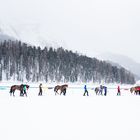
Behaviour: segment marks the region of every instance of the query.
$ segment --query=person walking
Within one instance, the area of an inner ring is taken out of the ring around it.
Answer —
[[[89,97],[87,87],[85,84],[84,88],[84,92],[83,96],[85,96],[87,93],[87,97],[88,95]]]
[[[25,85],[21,84],[20,89],[20,96],[23,96],[24,95],[23,90],[23,86]]]
[[[39,86],[39,92],[38,96],[42,96],[42,82]]]
[[[100,85],[99,94],[102,95],[104,94],[102,94],[103,90],[103,86],[101,85]]]
[[[26,89],[27,91],[26,85],[23,85],[23,97],[25,94],[27,98],[27,94]]]
[[[117,95],[121,96],[119,95],[121,95],[120,89],[120,86],[118,86],[117,89]]]
[[[107,96],[107,88],[108,87],[104,86],[104,96]]]

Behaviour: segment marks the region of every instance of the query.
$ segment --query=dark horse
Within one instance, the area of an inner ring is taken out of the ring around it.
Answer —
[[[23,84],[21,85],[15,85],[11,86],[10,91],[10,96],[12,96],[12,93],[14,97],[15,95],[14,96],[15,90],[19,90],[20,92],[20,97],[23,92]],[[29,88],[29,85],[25,85],[28,91]]]
[[[96,87],[95,90],[96,95],[98,95],[100,90],[100,87]]]
[[[66,93],[66,89],[68,88],[68,85],[66,84],[62,85],[61,86],[59,85],[55,86],[54,89],[55,95],[58,94],[60,94],[61,96],[62,92],[65,97]],[[60,93],[58,93],[58,90],[60,90]]]

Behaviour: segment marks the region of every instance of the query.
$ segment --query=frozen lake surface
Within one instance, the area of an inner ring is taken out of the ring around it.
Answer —
[[[69,86],[66,96],[54,95],[53,89],[44,88],[43,92],[43,96],[38,96],[38,85],[31,85],[31,87],[28,91],[28,97],[19,97],[19,91],[16,90],[15,97],[10,97],[9,94],[9,85],[3,85],[5,86],[0,88],[0,139],[3,140],[126,140],[139,140],[140,138],[139,132],[140,128],[140,97],[132,95],[126,88],[130,88],[127,86],[121,86],[122,90],[121,89],[122,96],[116,96],[117,91],[116,86],[110,86],[108,90],[108,96],[96,96],[91,86],[88,87],[89,95],[91,96],[82,96],[84,91],[83,86]]]

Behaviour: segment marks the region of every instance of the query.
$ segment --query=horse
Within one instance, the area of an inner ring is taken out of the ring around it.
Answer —
[[[103,87],[101,84],[100,87],[96,87],[95,90],[96,95],[102,95]]]
[[[137,87],[132,87],[130,88],[130,92],[133,93],[134,91],[134,94],[139,95],[140,95],[140,86],[135,86]]]
[[[23,84],[21,85],[15,85],[11,86],[10,91],[10,96],[12,96],[12,92],[14,97],[15,95],[14,96],[15,90],[19,90],[20,92],[20,97],[23,90]],[[25,85],[28,90],[29,86],[30,85]]]
[[[104,92],[105,97],[107,93],[107,87],[105,86],[100,85],[100,87],[95,87],[95,91],[96,95],[103,95],[103,89],[105,93]]]
[[[10,92],[10,96],[12,96],[12,92],[14,97],[15,95],[14,96],[15,90],[17,90],[21,91],[21,86],[19,85],[13,85],[12,87],[11,85]]]
[[[55,86],[54,89],[55,95],[58,94],[60,94],[61,96],[62,92],[65,97],[66,93],[66,89],[68,88],[68,85],[66,84],[62,85],[61,86],[59,85]],[[60,93],[58,93],[58,90],[60,90]]]

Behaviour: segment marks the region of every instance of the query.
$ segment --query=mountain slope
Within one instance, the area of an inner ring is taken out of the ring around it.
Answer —
[[[0,42],[3,42],[5,40],[11,40],[15,41],[17,39],[15,38],[11,35],[6,33],[6,29],[4,33],[4,31],[3,27],[0,27]]]
[[[58,43],[48,35],[46,30],[44,30],[46,29],[37,24],[31,23],[25,24],[27,23],[21,24],[16,24],[18,25],[10,24],[5,24],[7,23],[3,24],[1,21],[0,23],[0,36],[1,34],[0,38],[3,38],[9,40],[9,37],[12,41],[14,39],[19,40],[23,42],[25,42],[33,46],[33,45],[42,47],[43,49],[46,46],[52,46],[56,48],[60,47],[61,45],[58,44],[62,44],[60,42]]]
[[[34,82],[43,81],[49,82],[48,81],[52,82],[56,81],[57,82],[81,82],[88,83],[86,82],[111,83],[115,83],[134,84],[135,80],[133,74],[123,68],[118,68],[104,61],[100,61],[96,58],[92,58],[69,51],[62,48],[56,48],[58,49],[50,48],[46,48],[42,49],[38,47],[29,46],[26,44],[21,42],[15,41],[16,42],[12,41],[13,42],[8,41],[0,44],[0,80],[11,80],[11,79],[19,81],[30,81]]]
[[[48,36],[45,30],[42,29],[44,28],[40,28],[39,25],[31,24],[25,24],[17,26],[16,25],[16,29],[15,26],[0,23],[0,41],[9,40],[20,40],[22,42],[26,42],[26,43],[31,45],[32,46],[41,46],[42,48],[42,50],[45,46],[49,47],[53,46],[53,48],[58,48],[61,46],[56,42],[51,40]],[[138,75],[140,67],[136,67],[137,65],[136,66],[133,61],[123,59],[117,60],[114,59],[114,62],[116,62],[121,61],[122,65],[120,66],[122,66],[133,72],[134,74]],[[128,61],[132,63],[127,65],[126,64],[127,60]],[[111,58],[113,58],[113,56],[109,57]],[[115,57],[118,58],[120,57]],[[133,66],[135,65],[135,67]],[[125,61],[122,61],[123,60]],[[130,67],[127,67],[128,66]]]
[[[1,34],[0,32],[0,42],[3,42],[5,40],[11,40],[15,41],[16,39],[12,37],[5,34]]]
[[[125,68],[130,71],[134,74],[135,74],[138,79],[140,78],[140,63],[135,62],[134,60],[126,56],[117,54],[109,53],[103,53],[105,54],[101,54],[95,57],[98,57],[96,58],[103,60],[107,60],[111,63],[117,66],[119,66],[119,65]]]

